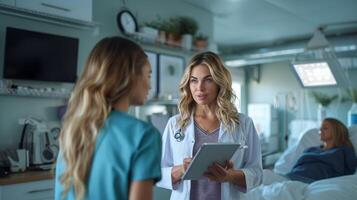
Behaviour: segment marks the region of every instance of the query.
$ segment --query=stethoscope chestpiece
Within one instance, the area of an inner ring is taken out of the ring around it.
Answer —
[[[174,135],[174,139],[175,138],[177,142],[179,142],[183,141],[184,137],[185,137],[184,132],[183,134],[180,128]]]

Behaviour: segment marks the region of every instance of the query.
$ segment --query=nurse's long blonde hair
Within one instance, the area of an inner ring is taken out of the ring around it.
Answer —
[[[70,98],[67,111],[64,118],[63,128],[60,135],[60,146],[61,156],[64,161],[65,169],[60,181],[64,185],[63,198],[68,192],[73,185],[76,199],[83,199],[85,195],[87,183],[97,136],[112,108],[121,98],[129,94],[136,77],[141,74],[142,68],[147,61],[147,57],[141,47],[129,40],[118,37],[112,37],[110,38],[105,38],[98,43],[91,52],[86,62],[83,73],[81,77],[76,84]]]
[[[233,91],[232,86],[232,81],[230,73],[225,67],[222,61],[219,56],[212,52],[202,52],[192,57],[186,69],[182,78],[179,86],[181,97],[179,103],[179,110],[181,117],[178,123],[179,127],[183,129],[187,126],[190,120],[191,115],[195,109],[196,103],[193,98],[190,89],[190,82],[189,82],[192,70],[195,66],[199,65],[203,65],[207,66],[214,81],[218,86],[219,90],[216,101],[217,106],[215,113],[220,122],[229,130],[232,131],[239,125],[238,112],[233,102],[236,97]]]

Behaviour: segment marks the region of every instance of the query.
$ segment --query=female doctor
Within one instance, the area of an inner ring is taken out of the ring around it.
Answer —
[[[235,96],[231,87],[232,83],[231,77],[229,72],[224,66],[220,58],[215,54],[211,52],[204,52],[196,55],[191,59],[189,64],[185,71],[179,87],[181,95],[179,103],[179,110],[180,114],[170,118],[165,130],[162,138],[163,152],[161,163],[162,171],[162,180],[157,183],[157,186],[172,190],[171,199],[183,200],[194,199],[220,199],[224,200],[231,199],[239,199],[241,192],[245,192],[259,185],[262,179],[262,173],[261,150],[259,140],[253,122],[249,117],[239,113],[232,102]],[[225,167],[216,163],[210,166],[205,173],[205,177],[197,181],[181,180],[182,176],[190,163],[192,158],[203,143],[240,143],[248,148],[237,150],[230,161],[226,162]]]

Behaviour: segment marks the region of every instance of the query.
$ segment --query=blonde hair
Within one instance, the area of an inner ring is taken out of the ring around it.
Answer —
[[[239,123],[238,115],[238,111],[234,105],[233,101],[236,97],[233,91],[232,86],[232,81],[230,73],[225,67],[222,61],[219,56],[212,52],[202,52],[192,57],[186,69],[182,78],[179,86],[181,97],[179,103],[179,110],[181,118],[178,122],[180,128],[185,128],[188,124],[190,120],[191,115],[195,108],[196,104],[191,94],[189,82],[192,70],[195,66],[199,65],[203,65],[207,66],[214,81],[218,86],[219,89],[216,101],[217,107],[215,113],[218,119],[228,130],[233,131]]]
[[[61,182],[64,186],[63,197],[67,194],[71,185],[73,185],[76,199],[82,199],[85,195],[88,176],[91,168],[91,164],[97,136],[105,121],[116,102],[128,94],[135,80],[135,77],[141,74],[142,68],[147,61],[147,57],[141,47],[129,40],[118,37],[105,38],[96,44],[88,57],[81,77],[76,84],[70,98],[67,111],[64,118],[63,128],[60,135],[60,143],[61,155],[65,163],[66,168],[61,178]]]
[[[322,121],[327,122],[332,126],[333,134],[333,143],[334,147],[339,147],[346,146],[354,148],[349,138],[349,135],[347,127],[340,121],[334,118],[326,118]]]

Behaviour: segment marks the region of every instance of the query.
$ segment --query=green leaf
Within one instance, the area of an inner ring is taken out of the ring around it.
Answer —
[[[338,95],[333,95],[331,96],[323,94],[323,93],[313,91],[310,93],[313,98],[314,98],[317,103],[323,105],[321,106],[327,107],[335,100],[338,98]]]

